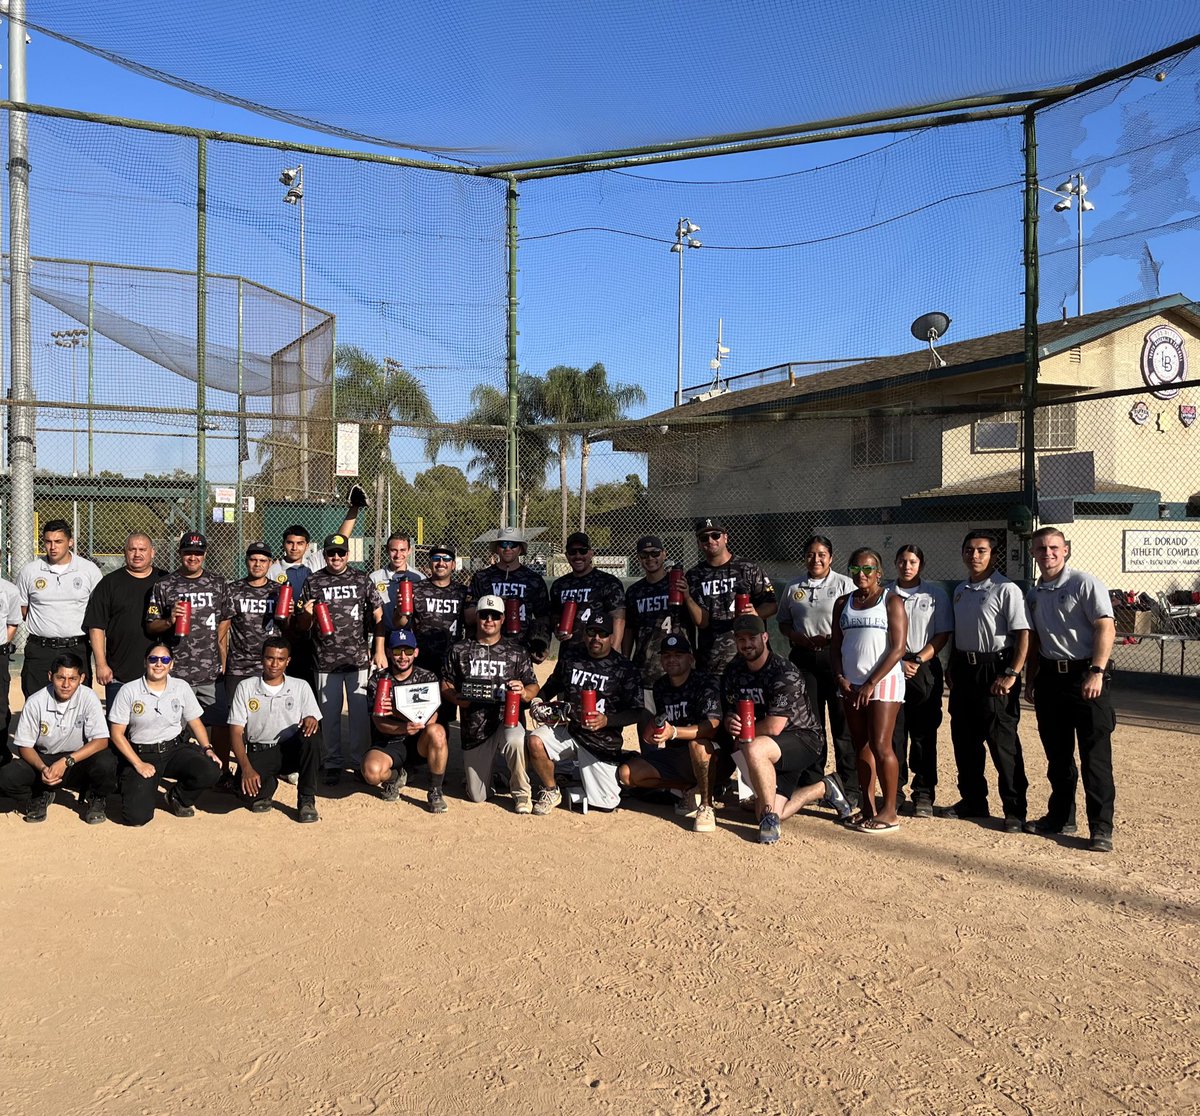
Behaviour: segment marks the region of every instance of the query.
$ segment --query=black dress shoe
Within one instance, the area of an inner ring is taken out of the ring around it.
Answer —
[[[1005,833],[1021,833],[1025,826],[1024,819],[1018,818],[1014,816],[1006,816],[1004,820],[1003,826]]]
[[[989,817],[990,813],[986,805],[976,806],[961,800],[951,806],[935,810],[935,814],[940,817],[960,820],[975,819],[985,819]]]
[[[1104,832],[1092,833],[1089,844],[1089,851],[1096,852],[1107,853],[1113,851],[1113,843],[1111,834]]]
[[[1058,824],[1047,815],[1037,819],[1026,822],[1024,826],[1025,832],[1036,835],[1047,836],[1061,835],[1072,836],[1077,833],[1077,827],[1075,823],[1069,822]]]

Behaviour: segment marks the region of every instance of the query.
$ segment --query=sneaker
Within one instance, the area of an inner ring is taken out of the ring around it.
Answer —
[[[298,786],[299,778],[299,772],[288,772],[281,775],[281,780],[293,786]]]
[[[936,815],[943,818],[963,820],[972,819],[984,819],[991,816],[986,804],[979,807],[961,800],[951,806],[939,809]]]
[[[693,832],[702,833],[714,832],[716,829],[715,816],[712,806],[702,806],[697,810],[693,826]]]
[[[696,817],[698,812],[701,808],[699,791],[694,789],[684,793],[674,806],[675,815],[679,817],[690,818]]]
[[[529,815],[533,813],[533,805],[531,797],[528,794],[514,797],[514,808],[516,813],[520,815]]]
[[[311,823],[318,822],[320,818],[315,805],[315,799],[310,796],[304,796],[299,799],[298,804],[298,821],[301,823]]]
[[[24,816],[24,821],[30,823],[40,823],[46,820],[49,805],[53,800],[54,796],[52,792],[33,796],[25,809]]]
[[[919,818],[932,818],[934,815],[933,799],[929,796],[924,794],[916,794],[912,800],[912,816]]]
[[[383,800],[389,802],[398,801],[401,788],[405,785],[406,781],[403,769],[393,769],[387,780],[379,787],[380,795]]]
[[[1113,851],[1113,842],[1111,833],[1103,832],[1096,832],[1091,835],[1089,846],[1089,851],[1094,852],[1107,853]]]
[[[256,813],[264,813],[268,812],[272,809],[273,799],[257,798],[249,802],[249,811]]]
[[[780,820],[777,814],[770,812],[763,815],[759,825],[759,843],[766,844],[772,844],[780,840]]]
[[[178,798],[176,788],[171,788],[167,793],[167,807],[177,818],[190,818],[194,817],[195,811],[193,806],[183,804]]]
[[[1004,832],[1010,834],[1023,832],[1026,824],[1024,820],[1013,816],[1005,816],[1003,824]]]
[[[441,787],[430,788],[428,795],[428,807],[430,812],[436,814],[446,813],[448,810],[448,805],[445,800]]]
[[[104,823],[107,819],[107,801],[105,796],[86,797],[83,801],[83,819],[86,824],[92,825]]]
[[[543,816],[548,814],[554,809],[561,804],[562,798],[561,790],[556,786],[549,788],[543,788],[539,793],[537,799],[532,808],[532,813],[537,816]]]
[[[341,770],[334,768],[327,768],[324,773],[324,784],[331,787],[336,786],[341,782]]]
[[[823,781],[826,792],[823,802],[827,802],[830,807],[836,811],[839,819],[844,819],[852,813],[853,809],[844,793],[840,779],[835,773],[824,777]]]
[[[1047,814],[1037,819],[1025,822],[1024,831],[1031,834],[1046,836],[1061,835],[1072,836],[1077,834],[1077,825],[1072,822],[1057,824]]]

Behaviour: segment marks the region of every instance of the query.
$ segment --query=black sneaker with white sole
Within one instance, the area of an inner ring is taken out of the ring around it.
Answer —
[[[103,796],[96,796],[92,797],[85,797],[82,802],[82,815],[84,822],[90,825],[101,824],[107,820],[107,799]]]
[[[53,800],[54,796],[52,792],[33,796],[26,807],[24,813],[24,821],[28,823],[40,823],[46,820],[49,806]]]

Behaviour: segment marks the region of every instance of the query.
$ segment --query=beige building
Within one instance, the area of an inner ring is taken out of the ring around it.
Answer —
[[[757,558],[782,577],[798,566],[802,539],[816,532],[834,539],[839,567],[855,545],[874,545],[888,562],[899,544],[917,541],[926,552],[929,577],[952,579],[961,575],[960,543],[967,526],[989,526],[1006,532],[1006,567],[1011,576],[1027,577],[1020,540],[1008,527],[1015,506],[1021,505],[1023,333],[1020,329],[938,347],[943,367],[928,349],[797,378],[781,368],[768,383],[700,398],[650,417],[651,429],[617,435],[614,447],[648,453],[648,519],[670,533],[688,536],[692,517],[717,514],[729,520],[736,550]],[[1061,524],[1073,543],[1077,561],[1115,587],[1152,591],[1200,588],[1200,424],[1194,422],[1200,391],[1184,385],[1189,359],[1200,360],[1200,307],[1177,295],[1039,326],[1039,401],[1035,432],[1040,522]]]

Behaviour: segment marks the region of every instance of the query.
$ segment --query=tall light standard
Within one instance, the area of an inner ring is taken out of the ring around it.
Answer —
[[[691,235],[700,231],[700,226],[693,224],[687,217],[681,217],[677,225],[676,240],[670,250],[679,255],[678,296],[677,350],[677,385],[675,395],[675,405],[680,406],[683,402],[683,347],[684,261],[685,249],[697,249],[702,247],[702,243]]]
[[[70,349],[71,387],[71,396],[72,412],[71,417],[72,439],[72,478],[78,478],[78,447],[76,371],[76,351],[90,335],[88,329],[71,329],[51,332],[51,336],[56,347]],[[77,494],[73,499],[73,535],[77,540],[79,536],[78,503]],[[94,545],[90,537],[88,543],[89,549]]]
[[[1062,199],[1053,206],[1055,212],[1066,212],[1075,207],[1077,218],[1077,317],[1084,314],[1083,213],[1094,211],[1095,207],[1087,198],[1088,188],[1081,171],[1073,174],[1055,190],[1050,190],[1044,187],[1039,188]],[[1074,207],[1074,199],[1078,199],[1079,204]]]
[[[299,406],[300,430],[300,478],[303,497],[307,499],[309,495],[308,410],[307,390],[304,385],[305,376],[304,353],[304,336],[306,328],[305,206],[304,201],[304,170],[302,162],[293,167],[286,168],[280,173],[279,182],[288,188],[282,200],[287,204],[297,207],[299,220],[299,269],[300,325],[299,361],[300,377]]]

